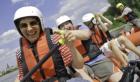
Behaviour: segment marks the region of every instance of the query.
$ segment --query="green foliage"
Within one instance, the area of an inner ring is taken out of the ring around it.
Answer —
[[[0,77],[4,76],[5,75],[14,71],[18,69],[17,67],[8,67],[10,68],[4,71],[0,71]]]
[[[133,10],[138,16],[139,18],[140,16],[140,0],[108,0],[108,1],[111,5],[108,9],[104,14],[104,16],[105,16],[110,19],[113,23],[113,25],[111,29],[114,28],[120,27],[122,25],[127,23],[123,20],[125,19],[123,19],[119,21],[114,21],[113,18],[119,15],[120,15],[120,14],[116,8],[115,9],[116,4],[120,2],[124,4],[126,6],[128,6],[133,9]]]

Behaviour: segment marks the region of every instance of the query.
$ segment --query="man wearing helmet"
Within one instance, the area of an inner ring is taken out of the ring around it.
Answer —
[[[87,34],[89,37],[91,35],[91,32],[87,29],[82,29],[86,27],[81,27],[81,25],[75,26],[74,25],[70,18],[71,17],[66,16],[68,15],[62,15],[64,16],[60,16],[60,17],[56,19],[56,23],[58,27],[58,28],[59,29],[54,31],[58,33],[61,31],[68,32],[63,36],[65,37],[69,37],[69,39],[71,42],[72,40],[75,46],[78,44],[80,44],[76,42],[77,41],[84,40],[88,39],[90,37],[87,38]],[[70,72],[71,70],[73,74],[74,72],[74,76],[81,76],[85,79],[89,80],[90,81],[94,81],[88,76],[90,75],[87,75],[83,69],[85,68],[81,69],[71,68],[70,66]],[[78,48],[77,50],[80,52]],[[79,48],[81,47],[79,46],[78,46]],[[75,70],[77,71],[72,71]],[[76,43],[75,45],[75,41]]]
[[[88,13],[84,15],[82,19],[82,21],[85,25],[89,27],[89,28],[93,33],[92,37],[94,37],[92,39],[94,44],[95,42],[96,45],[100,45],[98,46],[102,48],[100,49],[104,52],[105,51],[104,48],[105,47],[109,46],[107,45],[109,44],[113,41],[109,42],[107,42],[106,39],[108,38],[103,38],[106,36],[102,34],[105,33],[105,35],[108,30],[109,32],[108,28],[112,25],[112,22],[103,16],[104,15],[98,14],[94,16],[94,14],[90,13]],[[103,23],[100,18],[100,17],[106,20],[107,23]],[[88,25],[88,23],[91,23],[91,25]],[[97,20],[96,21],[96,22],[93,21]],[[97,32],[99,30],[101,31]],[[116,41],[118,40],[113,40]],[[99,29],[103,29],[101,30]],[[108,50],[107,48],[106,50]],[[124,61],[123,62],[124,64]],[[125,64],[126,66],[126,63]]]
[[[118,3],[116,6],[116,7],[122,14],[116,18],[114,18],[114,20],[118,20],[122,18],[123,18],[127,21],[125,22],[129,22],[135,26],[130,28],[126,28],[122,31],[125,33],[130,33],[133,35],[128,36],[129,40],[130,40],[136,45],[140,45],[140,39],[138,38],[139,34],[139,32],[136,32],[140,30],[140,20],[131,8],[127,7],[125,7],[122,3]],[[131,33],[134,32],[136,33]]]
[[[28,72],[32,70],[37,63],[53,48],[62,38],[59,34],[53,34],[52,30],[50,29],[43,29],[44,27],[43,20],[43,16],[39,9],[35,8],[37,7],[30,6],[26,6],[26,7],[19,8],[15,13],[14,20],[15,25],[17,29],[17,30],[21,36],[20,41],[20,49],[17,53],[16,58],[17,56],[17,60],[19,71],[19,80],[23,80],[22,79]],[[26,79],[26,82],[67,82],[65,81],[71,78],[71,77],[67,72],[66,66],[72,66],[78,69],[83,68],[83,63],[82,58],[80,54],[73,46],[73,45],[69,39],[70,38],[65,37],[64,40],[67,41],[66,44],[62,45],[54,51],[53,55],[41,66],[39,68],[34,74]],[[90,36],[86,35],[87,38]]]
[[[100,44],[101,44],[107,41],[111,40],[111,38],[112,38],[110,33],[109,32],[109,28],[111,27],[112,23],[112,22],[101,14],[97,14],[95,15],[91,13],[89,13],[85,14],[82,18],[82,21],[85,25],[89,27],[90,30],[94,31],[94,33],[99,35],[101,37],[96,36],[97,38],[98,39],[98,38],[101,39],[102,37],[103,40],[102,41],[98,40],[100,42]],[[102,22],[102,20],[104,21],[106,22]],[[94,25],[95,28],[93,28]]]
[[[105,43],[111,39],[109,37],[109,39],[104,37],[108,36],[106,34],[108,30],[109,32],[108,28],[111,26],[112,22],[110,21],[101,14],[97,14],[95,15],[91,13],[89,13],[85,14],[82,18],[82,22],[87,26],[88,26],[92,33],[91,40],[92,40],[92,44],[94,44],[98,46],[99,50],[103,50],[99,48]],[[89,63],[88,64],[88,65],[93,64],[91,65],[93,66],[90,66],[94,72],[96,76],[98,76],[103,82],[107,80],[111,80],[109,81],[114,82],[120,81],[119,80],[121,77],[122,73],[119,69],[119,68],[114,65],[111,60],[105,57],[103,58],[97,57],[99,58],[94,59],[96,60],[100,59],[100,60],[92,64],[92,63],[93,62]],[[100,17],[104,19],[106,22],[107,23],[103,23],[100,18]],[[117,70],[112,70],[115,68],[117,68]],[[104,52],[101,54],[105,55],[103,53],[105,52],[101,51]],[[109,52],[108,54],[110,54]],[[107,70],[108,69],[110,70]],[[115,79],[112,79],[113,78]]]
[[[69,37],[73,40],[78,39],[83,39],[81,40],[88,39],[91,34],[91,33],[88,29],[80,30],[75,30],[81,28],[82,28],[81,25],[74,26],[71,20],[68,16],[64,15],[65,16],[59,16],[61,17],[57,18],[56,23],[59,29],[67,31],[69,33],[67,33]],[[73,31],[70,31],[71,30]]]
[[[96,72],[95,76],[96,75],[103,81],[107,80],[108,76],[111,76],[109,75],[113,72],[109,69],[111,68],[112,64],[110,67],[111,61],[105,58],[105,56],[104,56],[100,53],[103,53],[99,50],[98,46],[97,48],[94,44],[93,45],[90,39],[86,40],[87,39],[79,41],[77,40],[73,40],[75,44],[75,46],[80,53],[81,53],[84,58],[84,62],[87,64],[94,62],[99,61],[103,59],[103,61],[99,62],[97,62],[95,67],[97,67],[95,72]],[[81,30],[75,29],[73,24],[71,20],[70,21],[70,17],[67,21],[66,18],[67,20],[68,16],[62,16],[60,17],[56,20],[56,24],[57,23],[59,29],[61,30],[65,29],[67,32],[71,32],[71,35],[68,35],[72,37],[72,35],[80,36],[85,33],[81,31],[85,31],[83,30]],[[94,75],[93,71],[90,70],[92,69],[88,66],[86,66],[86,69],[84,68],[89,73],[93,79],[95,78]],[[95,51],[96,52],[99,54],[101,54],[101,55],[96,55]],[[102,68],[105,68],[102,70],[102,74],[101,71],[99,74],[99,70],[100,72]],[[64,20],[66,21],[62,21],[62,19]],[[76,34],[74,33],[75,31],[76,33]],[[95,61],[93,60],[94,58],[95,60]],[[110,68],[108,68],[109,66]],[[76,71],[78,71],[77,69]]]
[[[118,3],[116,6],[116,7],[121,13],[121,15],[115,18],[114,19],[114,20],[118,20],[122,18],[123,18],[127,21],[125,22],[130,22],[131,23],[135,26],[139,28],[140,28],[140,18],[139,20],[136,14],[135,14],[131,8],[127,7],[125,7],[122,3]]]

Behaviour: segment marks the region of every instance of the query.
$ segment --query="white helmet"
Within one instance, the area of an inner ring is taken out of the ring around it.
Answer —
[[[92,13],[89,13],[85,14],[82,18],[82,20],[83,24],[84,22],[88,22],[92,20],[92,21],[95,25],[96,23],[95,15]]]
[[[56,22],[57,26],[58,26],[67,21],[70,21],[71,20],[70,17],[66,16],[68,15],[62,15],[64,16],[60,16],[60,17],[56,19]]]
[[[41,28],[42,27],[44,27],[43,20],[43,16],[41,12],[38,8],[31,6],[24,6],[26,7],[22,7],[18,9],[15,13],[14,18],[15,25],[16,25],[16,21],[21,18],[26,17],[34,16],[39,18],[41,24]],[[16,26],[18,30],[20,29]],[[42,28],[42,29],[43,29],[44,28]]]

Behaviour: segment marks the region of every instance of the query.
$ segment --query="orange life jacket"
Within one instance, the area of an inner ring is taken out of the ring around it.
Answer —
[[[87,40],[75,40],[74,42],[75,46],[80,53],[84,58],[84,62],[87,62],[91,60],[96,58],[96,57],[102,53],[100,49],[99,50],[98,46],[91,42],[93,41],[90,39]]]
[[[85,45],[83,45],[81,40],[75,40],[74,43],[74,45],[76,48],[84,58],[84,62],[91,60],[90,59],[87,55],[86,57],[85,55],[87,52],[84,46]]]
[[[96,29],[91,31],[95,32],[94,35],[93,33],[91,37],[93,42],[97,44],[102,44],[103,42],[101,35],[101,34],[98,28],[94,28]]]
[[[134,32],[136,32],[140,31],[140,28],[136,27],[134,27]]]
[[[140,36],[139,38],[140,34],[140,31],[136,32],[132,34],[131,33],[128,37],[127,35],[128,38],[134,45],[139,46],[140,44]]]
[[[83,45],[81,40],[75,40],[74,43],[75,46],[80,53],[81,54],[83,55],[87,52],[84,46],[85,45]]]
[[[28,41],[23,38],[21,42],[21,44],[24,46],[21,46],[22,48],[23,55],[25,59],[26,64],[29,71],[37,64],[37,61],[34,55],[35,55],[32,50],[33,49],[29,47],[29,45]],[[47,42],[49,41],[47,39],[45,33],[42,33],[39,39],[36,44],[36,52],[37,50],[39,60],[41,60],[49,51],[50,50]],[[46,61],[41,67],[41,70],[42,68],[45,75],[46,79],[49,78],[56,76],[56,74],[55,65],[54,67],[55,63],[52,56],[47,60]],[[42,82],[40,81],[44,80],[41,75],[39,68],[31,77],[35,82]],[[61,60],[63,60],[62,57]]]
[[[100,47],[103,43],[107,42],[108,39],[106,33],[100,30],[99,27],[93,27],[96,28],[91,30],[93,34],[92,34],[91,38],[93,43],[94,43]]]
[[[137,46],[140,45],[140,37],[139,39],[140,32],[140,28],[134,27],[133,26],[134,30],[134,33],[131,33],[130,31],[130,35],[126,35],[126,33],[122,30],[121,34],[127,37],[133,44]]]

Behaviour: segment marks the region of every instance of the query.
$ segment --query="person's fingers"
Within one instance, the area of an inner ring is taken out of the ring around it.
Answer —
[[[53,33],[59,33],[60,30],[53,30]]]
[[[99,13],[99,16],[103,16],[103,14],[101,13]]]
[[[53,30],[53,33],[59,34],[63,39],[64,37],[65,31],[63,30]]]
[[[66,31],[64,35],[64,37],[66,37],[67,38],[70,34],[71,36],[71,32],[70,31]]]
[[[53,33],[61,34],[61,35],[65,34],[65,31],[63,30],[53,30]]]
[[[64,35],[59,35],[63,38],[65,38]]]
[[[67,40],[69,41],[73,41],[77,38],[74,37],[72,37]]]
[[[72,35],[74,34],[69,33],[69,35],[67,37],[68,39],[74,36]]]
[[[72,41],[76,38],[70,33],[69,32],[67,36],[64,37],[69,41]]]

